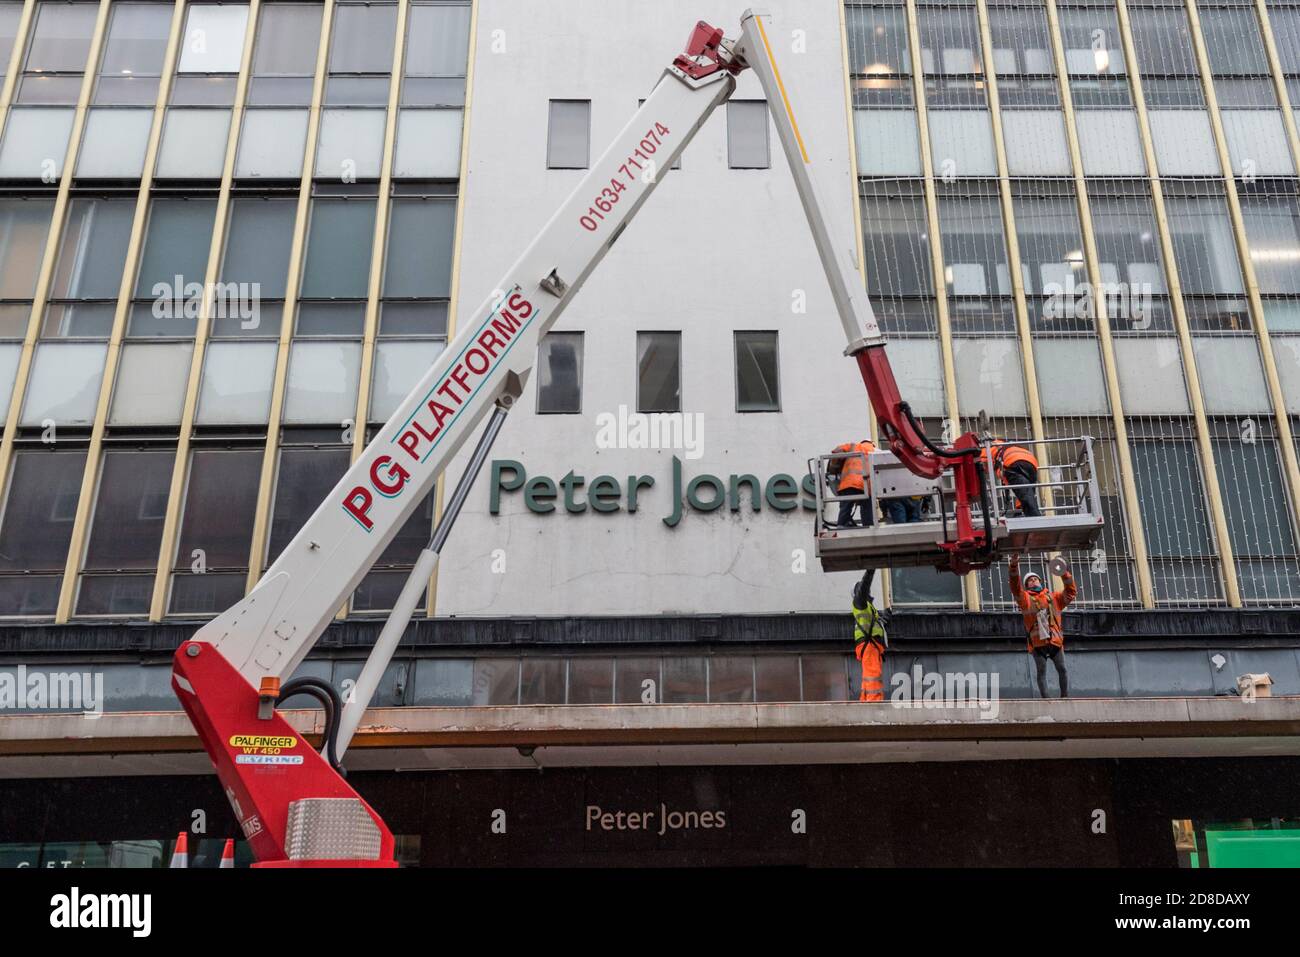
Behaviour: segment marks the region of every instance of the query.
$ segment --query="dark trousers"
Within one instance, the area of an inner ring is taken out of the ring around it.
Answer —
[[[1038,505],[1037,490],[1034,486],[1038,481],[1038,470],[1027,461],[1021,461],[1004,468],[1005,484],[1011,487],[1020,504],[1023,515],[1038,518],[1042,513]]]
[[[882,504],[882,511],[890,524],[899,524],[921,521],[921,502],[910,498],[896,498],[885,500]]]
[[[870,500],[865,498],[860,500],[840,501],[837,523],[837,527],[843,528],[865,526],[873,526],[874,520]],[[836,493],[840,495],[846,495],[860,494],[862,490],[846,489]],[[853,514],[857,510],[861,521],[853,521]]]
[[[1034,649],[1033,656],[1036,672],[1036,679],[1041,699],[1048,697],[1046,682],[1046,669],[1047,661],[1051,660],[1055,667],[1060,688],[1060,698],[1069,697],[1068,678],[1063,648],[1059,648],[1054,645],[1048,645]]]

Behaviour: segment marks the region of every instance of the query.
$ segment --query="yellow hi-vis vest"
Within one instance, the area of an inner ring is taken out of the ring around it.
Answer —
[[[873,603],[868,602],[866,608],[860,608],[854,604],[852,610],[855,621],[854,634],[855,646],[859,643],[869,639],[883,647],[887,647],[887,634],[879,613]]]

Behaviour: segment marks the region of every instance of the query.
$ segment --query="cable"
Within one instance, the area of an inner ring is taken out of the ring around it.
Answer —
[[[276,701],[277,706],[283,701],[296,694],[307,694],[321,703],[325,714],[325,728],[322,752],[332,768],[342,776],[347,776],[337,757],[337,739],[343,704],[337,690],[332,684],[320,678],[305,676],[293,680],[284,685]]]
[[[961,449],[943,449],[933,444],[921,427],[907,402],[901,401],[898,406],[921,441],[932,454],[944,458],[960,458],[980,455],[980,450],[977,446]]]

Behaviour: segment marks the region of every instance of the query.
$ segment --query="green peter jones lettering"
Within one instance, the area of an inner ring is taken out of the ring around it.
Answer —
[[[648,475],[628,475],[622,482],[618,476],[602,474],[589,480],[575,469],[571,469],[558,480],[546,475],[530,476],[522,462],[507,459],[492,461],[489,495],[489,513],[495,515],[500,513],[503,495],[521,492],[525,509],[539,516],[561,511],[556,505],[562,501],[564,514],[578,515],[589,511],[604,514],[620,512],[636,513],[643,505],[647,491],[656,487],[655,477]],[[671,498],[662,521],[671,528],[679,524],[687,511],[710,513],[725,507],[732,513],[741,512],[747,500],[751,511],[760,512],[766,506],[774,511],[787,512],[800,508],[813,511],[815,491],[812,476],[805,476],[801,482],[789,473],[776,473],[764,481],[754,473],[733,473],[725,477],[709,473],[687,476],[682,458],[673,456],[670,473]]]

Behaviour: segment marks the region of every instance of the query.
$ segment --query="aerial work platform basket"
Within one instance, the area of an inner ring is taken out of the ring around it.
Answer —
[[[913,566],[952,567],[952,552],[945,546],[955,539],[953,474],[945,471],[937,480],[912,475],[891,452],[878,450],[871,453],[843,452],[818,456],[807,463],[816,488],[815,549],[825,572]],[[1042,440],[981,441],[980,457],[986,493],[973,511],[973,523],[987,530],[987,549],[970,567],[986,567],[1012,552],[1050,553],[1092,547],[1105,527],[1090,436]],[[994,466],[1000,451],[1013,445],[1036,451],[1042,462],[1035,482],[1011,485]],[[844,471],[844,460],[855,457],[865,459],[863,472],[869,479],[864,490],[835,490],[827,473]],[[1036,497],[1038,516],[1018,498],[1017,491]],[[855,524],[840,524],[840,514],[852,510],[846,518]],[[864,509],[871,524],[861,524]]]

